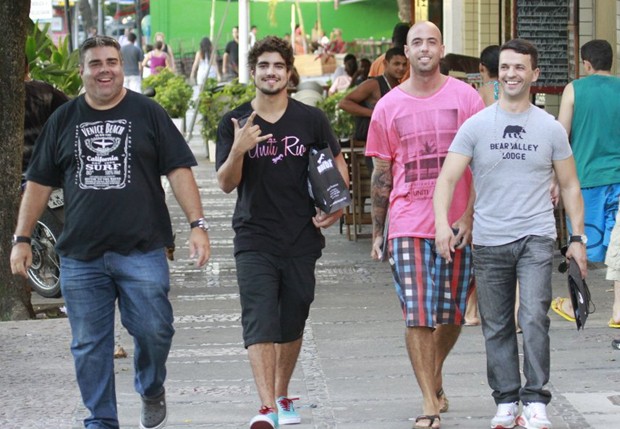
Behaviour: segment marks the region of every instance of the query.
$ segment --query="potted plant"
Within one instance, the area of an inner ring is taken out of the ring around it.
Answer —
[[[192,96],[192,88],[186,81],[184,77],[177,75],[167,68],[163,68],[158,74],[151,75],[144,79],[142,83],[142,88],[152,87],[155,91],[154,99],[164,108],[171,118],[182,118],[182,132],[184,132],[185,116],[190,105],[190,101]]]
[[[210,158],[213,160],[215,150],[215,142],[217,135],[217,129],[220,121],[224,114],[246,102],[251,101],[255,94],[255,88],[253,84],[246,85],[242,84],[235,80],[225,85],[219,85],[215,79],[208,79],[205,83],[203,90],[200,95],[198,105],[198,110],[202,117],[202,124],[201,133],[207,146],[207,152]]]
[[[82,83],[79,73],[79,51],[77,50],[70,52],[68,48],[68,38],[60,39],[57,46],[48,35],[50,24],[48,23],[41,29],[38,25],[32,24],[32,29],[25,42],[25,52],[29,67],[30,76],[35,80],[39,80],[47,82],[70,97],[78,96]]]
[[[351,90],[349,90],[342,92],[338,92],[317,103],[317,108],[318,108],[324,111],[329,120],[333,130],[338,139],[342,142],[350,139],[354,130],[354,118],[348,113],[338,107],[340,100],[346,96]]]

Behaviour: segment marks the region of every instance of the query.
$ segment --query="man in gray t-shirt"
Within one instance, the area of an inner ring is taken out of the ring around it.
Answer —
[[[130,32],[127,37],[129,42],[121,47],[121,54],[123,61],[123,68],[125,76],[124,83],[124,87],[136,92],[141,93],[141,82],[143,54],[142,50],[134,44],[137,38],[135,34]]]
[[[540,72],[537,66],[537,50],[530,42],[516,38],[500,47],[499,80],[503,90],[499,101],[470,118],[459,130],[450,148],[435,187],[434,202],[437,252],[450,262],[457,243],[448,220],[448,212],[456,183],[469,165],[472,171],[476,195],[473,232],[473,261],[486,348],[488,381],[497,405],[497,411],[490,428],[523,427],[551,427],[545,410],[552,396],[544,387],[550,376],[549,319],[547,315],[551,301],[551,274],[556,233],[552,197],[548,194],[555,174],[559,185],[564,205],[574,229],[566,256],[577,261],[583,277],[587,275],[584,229],[584,209],[573,157],[564,128],[550,115],[530,103],[530,88]],[[517,279],[519,283],[519,324],[522,329],[525,385],[521,383],[514,311]],[[523,410],[519,415],[519,401],[523,402]]]

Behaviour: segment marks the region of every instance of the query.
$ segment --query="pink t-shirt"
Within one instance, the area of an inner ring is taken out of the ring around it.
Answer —
[[[450,77],[433,96],[422,98],[412,96],[398,87],[382,97],[373,110],[366,146],[366,155],[389,161],[392,165],[393,187],[390,197],[390,213],[389,238],[404,237],[434,238],[435,234],[432,199],[436,181],[452,140],[461,124],[471,116],[484,108],[482,100],[475,89],[465,83]],[[451,223],[460,218],[465,211],[470,194],[472,178],[469,168],[457,185],[448,218]]]

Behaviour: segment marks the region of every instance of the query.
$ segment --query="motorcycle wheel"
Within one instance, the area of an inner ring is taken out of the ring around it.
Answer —
[[[59,258],[55,250],[55,245],[62,230],[62,223],[47,209],[35,227],[32,237],[32,249],[33,259],[31,267],[28,271],[29,281],[33,290],[43,297],[48,298],[56,298],[61,296],[60,279],[60,267]]]

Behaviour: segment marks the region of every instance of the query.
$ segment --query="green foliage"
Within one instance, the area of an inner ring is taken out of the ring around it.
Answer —
[[[48,23],[41,29],[36,25],[33,24],[31,33],[27,37],[25,45],[25,52],[27,60],[29,64],[30,74],[33,79],[40,80],[47,82],[63,92],[70,97],[75,97],[79,93],[82,82],[79,73],[79,54],[78,50],[69,53],[67,38],[61,39],[57,45],[47,36],[50,24]]]
[[[216,79],[208,79],[200,96],[198,109],[202,117],[202,128],[201,132],[205,141],[216,139],[218,125],[223,115],[244,103],[251,101],[254,97],[255,93],[255,86],[252,84],[247,85],[239,83],[237,79],[219,88]]]
[[[177,75],[167,68],[163,68],[158,74],[151,75],[144,79],[142,83],[142,88],[153,87],[156,93],[154,98],[167,112],[172,118],[184,118],[189,107],[192,94],[192,89],[183,76]]]
[[[345,139],[350,138],[354,131],[354,120],[353,116],[338,107],[339,101],[352,91],[348,90],[343,92],[338,92],[318,102],[316,107],[324,111],[328,118],[334,132],[338,138]]]

